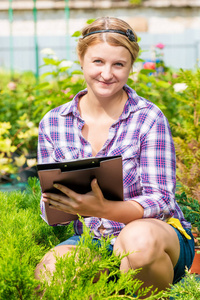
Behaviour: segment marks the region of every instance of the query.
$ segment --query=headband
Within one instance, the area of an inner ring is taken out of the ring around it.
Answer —
[[[92,35],[93,34],[99,33],[103,33],[107,32],[116,33],[124,35],[132,42],[136,42],[136,40],[132,30],[128,29],[126,30],[128,31],[124,32],[120,30],[108,29],[104,29],[106,30],[100,30],[91,32],[83,36],[83,39],[88,36]]]

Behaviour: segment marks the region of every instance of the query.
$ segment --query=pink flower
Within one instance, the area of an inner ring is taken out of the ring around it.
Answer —
[[[144,69],[151,69],[155,70],[156,68],[156,64],[153,62],[145,62],[143,66]]]
[[[173,78],[177,78],[179,76],[175,73],[173,73],[172,76]]]
[[[60,90],[65,94],[67,94],[69,91],[70,93],[70,90],[72,89],[68,88],[64,90]]]
[[[74,95],[73,94],[68,97],[71,99],[73,99]]]
[[[17,86],[16,83],[11,81],[11,82],[8,83],[7,86],[11,91],[16,90]]]
[[[162,49],[166,46],[164,44],[160,43],[155,46],[156,47],[160,49]]]

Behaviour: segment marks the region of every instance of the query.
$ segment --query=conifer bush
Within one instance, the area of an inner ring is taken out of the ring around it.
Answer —
[[[84,227],[84,233],[76,250],[62,258],[57,258],[56,270],[53,276],[47,273],[48,280],[42,279],[40,283],[34,277],[34,271],[36,266],[47,251],[73,234],[72,224],[65,226],[61,226],[53,227],[48,225],[41,219],[39,206],[40,196],[40,186],[37,178],[30,178],[26,191],[0,192],[0,270],[0,300],[33,299],[47,299],[86,300],[92,299],[96,300],[119,299],[142,299],[142,297],[149,300],[158,299],[165,299],[170,296],[174,299],[195,300],[200,298],[200,285],[195,276],[188,273],[184,280],[166,291],[157,293],[152,287],[142,289],[142,282],[135,277],[139,270],[131,270],[127,273],[121,273],[119,267],[122,257],[110,254],[107,247],[111,238],[101,239],[101,247],[92,242],[92,236],[82,220]],[[99,280],[94,283],[98,274],[100,274]],[[110,272],[103,272],[106,268]],[[40,290],[36,288],[40,285]]]

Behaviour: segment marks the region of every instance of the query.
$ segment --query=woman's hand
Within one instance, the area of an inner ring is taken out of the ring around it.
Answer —
[[[51,204],[52,208],[73,214],[78,214],[82,216],[90,216],[99,217],[103,216],[103,212],[108,201],[105,199],[96,179],[93,179],[91,183],[91,192],[84,194],[79,194],[61,184],[54,184],[55,188],[62,192],[62,194],[48,193],[43,193],[43,201]]]

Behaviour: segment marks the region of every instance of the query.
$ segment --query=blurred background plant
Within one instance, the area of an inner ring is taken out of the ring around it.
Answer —
[[[200,70],[197,66],[194,70],[182,70],[174,71],[164,66],[162,72],[156,72],[156,65],[152,62],[148,62],[137,74],[133,74],[128,80],[128,84],[135,89],[138,94],[156,104],[163,112],[169,121],[175,145],[177,160],[177,170],[178,192],[185,192],[188,196],[198,200],[200,203]]]
[[[46,112],[55,107],[72,100],[73,96],[85,86],[81,71],[70,69],[75,63],[65,60],[59,60],[51,49],[43,49],[44,59],[43,57],[44,64],[40,67],[49,70],[40,75],[39,82],[31,72],[27,72],[20,74],[15,73],[11,82],[8,75],[4,77],[4,72],[1,72],[0,77],[0,131],[0,183],[22,181],[26,182],[29,175],[33,176],[37,176],[36,165],[38,130],[39,122]]]
[[[84,88],[85,86],[84,80],[82,75],[82,71],[78,70],[78,62],[74,62],[66,60],[59,60],[55,53],[50,49],[43,49],[42,52],[44,56],[43,58],[44,64],[40,67],[45,71],[40,77],[39,83],[35,87],[36,97],[34,103],[35,108],[33,116],[37,124],[38,124],[42,116],[51,109],[62,104],[72,100],[74,95]],[[48,69],[48,71],[45,70]]]
[[[180,190],[185,191],[187,195],[196,199],[200,202],[200,69],[198,68],[194,70],[180,70],[177,78],[177,82],[174,86],[174,90],[171,94],[174,99],[176,99],[177,104],[177,111],[178,117],[174,119],[171,125],[173,130],[173,134],[175,143],[177,159],[177,178],[181,185]]]

